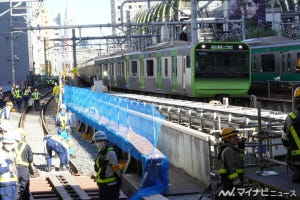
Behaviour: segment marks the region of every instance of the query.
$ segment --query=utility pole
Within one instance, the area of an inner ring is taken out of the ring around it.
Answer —
[[[76,77],[78,69],[77,70],[77,65],[76,50],[76,42],[75,29],[72,29],[72,40],[73,56],[73,71],[72,71],[74,76],[75,84],[76,87],[77,85],[77,75]]]
[[[197,14],[197,0],[191,0],[191,31],[192,41],[192,45],[196,44],[197,42],[198,44],[198,31]]]
[[[46,38],[44,36],[44,53],[45,67],[45,75],[48,76],[48,65],[47,56],[47,52],[46,52],[48,47],[47,46]]]
[[[13,19],[12,17],[13,13],[12,0],[10,0],[10,39],[11,53],[11,57],[12,73],[12,84],[15,84],[16,83],[15,72],[15,63],[14,46],[14,40],[13,42],[14,38],[13,25]]]
[[[242,25],[242,40],[246,40],[246,18],[247,14],[246,5],[244,4],[242,4],[242,11],[241,15]]]

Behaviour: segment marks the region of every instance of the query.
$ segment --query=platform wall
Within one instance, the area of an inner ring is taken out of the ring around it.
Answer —
[[[165,122],[162,126],[158,141],[158,148],[168,158],[170,163],[176,167],[181,169],[198,180],[201,183],[206,186],[209,184],[210,178],[209,174],[210,174],[209,136],[206,134],[193,130],[187,128],[170,122]]]

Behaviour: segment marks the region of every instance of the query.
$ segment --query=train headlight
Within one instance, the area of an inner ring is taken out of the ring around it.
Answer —
[[[201,46],[202,49],[205,49],[206,47],[205,43],[204,45],[203,43]]]
[[[238,45],[238,48],[241,49],[244,47],[242,45]]]

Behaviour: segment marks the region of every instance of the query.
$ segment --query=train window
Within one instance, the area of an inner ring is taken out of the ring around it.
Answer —
[[[168,59],[166,58],[163,60],[165,61],[164,64],[164,76],[167,77],[168,77]]]
[[[147,74],[148,77],[153,77],[154,75],[154,61],[152,60],[146,60],[146,64]]]
[[[285,54],[282,54],[282,58],[281,67],[281,72],[285,72]]]
[[[125,76],[125,62],[123,62],[125,61],[121,62],[121,76]]]
[[[117,64],[117,70],[116,68],[117,74],[117,75],[121,75],[121,65],[119,61]]]
[[[131,61],[131,76],[137,76],[137,61],[133,60],[135,61]]]
[[[289,53],[287,56],[287,67],[289,70],[290,72],[291,66],[291,56]]]
[[[210,51],[206,52],[197,52],[195,59],[195,79],[206,77],[204,78],[220,78],[220,77],[224,78],[247,77],[249,76],[249,57],[247,52],[239,52],[237,55],[231,52],[221,51],[213,52],[215,51]]]
[[[267,55],[263,55],[261,56],[262,72],[274,72],[275,70],[275,56],[273,54],[269,54]]]
[[[257,70],[256,56],[254,54],[253,59],[253,72],[256,72]]]
[[[188,54],[186,57],[186,68],[190,68],[190,56]]]

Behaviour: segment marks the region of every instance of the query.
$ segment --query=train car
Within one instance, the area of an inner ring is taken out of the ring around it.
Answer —
[[[250,85],[251,74],[250,65],[250,53],[249,46],[243,43],[211,42],[201,42],[195,45],[191,45],[182,41],[174,41],[171,43],[164,43],[153,46],[143,51],[135,52],[125,52],[109,56],[95,58],[95,65],[94,70],[91,75],[95,76],[111,87],[117,89],[136,91],[141,92],[158,93],[191,97],[214,97],[218,96],[239,97],[247,95]],[[88,70],[79,68],[79,75],[85,76]]]
[[[252,82],[278,81],[287,82],[295,82],[300,81],[300,75],[299,71],[300,67],[300,40],[293,40],[281,37],[268,37],[264,38],[250,39],[245,42],[250,45],[251,50],[252,58]]]
[[[248,94],[264,97],[271,98],[277,98],[290,99],[295,87],[300,84],[300,40],[293,40],[288,38],[282,37],[275,36],[271,37],[267,37],[250,39],[243,41],[250,46],[251,52],[252,73],[251,86]]]

